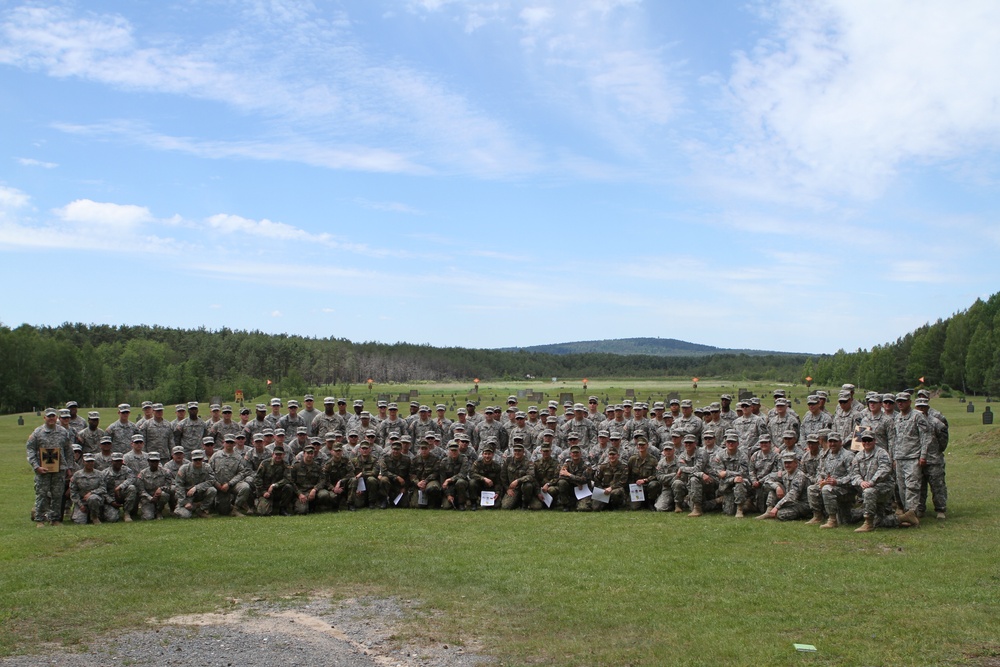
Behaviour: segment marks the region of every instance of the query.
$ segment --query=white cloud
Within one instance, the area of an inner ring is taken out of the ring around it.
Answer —
[[[22,158],[17,158],[18,163],[24,166],[34,166],[49,169],[55,168],[59,166],[57,163],[42,161],[31,158]]]
[[[279,310],[273,310],[275,311],[271,311],[270,316],[274,318],[279,318],[283,316],[283,313]]]
[[[30,199],[28,195],[20,190],[8,186],[0,185],[0,209],[13,209],[25,207],[29,203]]]
[[[1000,147],[1000,116],[996,112],[1000,82],[1000,42],[985,26],[1000,25],[1000,4],[987,0],[945,4],[888,0],[876,3],[859,3],[848,0],[817,0],[805,3],[781,2],[773,11],[775,33],[762,38],[751,52],[737,55],[729,85],[740,134],[728,154],[729,165],[744,178],[765,183],[767,193],[789,188],[806,195],[846,195],[862,198],[877,197],[905,164],[946,160],[971,149]]]
[[[72,202],[63,207],[54,209],[53,213],[59,218],[66,222],[75,223],[94,228],[107,228],[119,231],[134,228],[144,223],[150,222],[154,219],[148,208],[134,205],[126,205],[111,203],[96,202],[89,199],[81,199]]]

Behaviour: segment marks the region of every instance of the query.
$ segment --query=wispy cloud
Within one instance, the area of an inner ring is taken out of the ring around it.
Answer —
[[[18,157],[16,159],[18,163],[24,166],[30,166],[51,169],[55,168],[59,166],[57,163],[38,160],[38,159]]]
[[[361,198],[356,198],[354,202],[365,208],[373,210],[414,215],[425,215],[424,211],[406,204],[400,202],[384,201],[372,201]]]

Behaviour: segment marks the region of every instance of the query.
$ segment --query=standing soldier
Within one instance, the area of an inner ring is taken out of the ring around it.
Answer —
[[[66,481],[66,472],[71,466],[73,459],[69,432],[57,423],[57,410],[48,407],[44,414],[44,424],[36,428],[28,438],[26,444],[27,461],[35,473],[35,499],[34,518],[38,527],[43,527],[47,521],[52,525],[61,525],[62,516],[60,512]]]
[[[389,435],[394,432],[401,436],[410,434],[409,428],[405,421],[398,416],[398,405],[395,403],[389,403],[387,407],[388,413],[388,417],[379,424],[377,430],[376,442],[384,448],[389,441]]]
[[[910,394],[902,392],[896,395],[896,404],[898,411],[894,424],[894,437],[890,445],[889,453],[895,465],[895,471],[898,493],[903,505],[903,512],[899,522],[916,526],[920,524],[916,512],[919,506],[920,491],[922,483],[920,460],[926,461],[934,438],[931,425],[923,413],[912,409]]]
[[[859,425],[859,429],[871,431],[876,439],[876,445],[883,449],[888,450],[889,444],[893,434],[894,428],[893,418],[883,411],[883,394],[873,394],[867,398],[867,409],[861,418]]]
[[[932,436],[931,443],[928,448],[926,457],[919,462],[922,469],[921,489],[917,515],[921,518],[925,512],[929,486],[933,494],[933,503],[937,519],[942,520],[946,519],[947,503],[947,489],[945,481],[945,463],[943,455],[949,441],[949,428],[947,423],[938,418],[931,413],[928,399],[919,397],[915,402],[916,410],[924,414],[930,424]]]
[[[130,409],[130,405],[122,403],[118,407],[119,419],[110,425],[106,430],[106,435],[111,436],[112,440],[112,451],[124,454],[131,449],[132,436],[137,432],[136,426],[129,421]]]
[[[306,426],[310,427],[315,417],[319,415],[319,411],[314,408],[314,396],[310,394],[306,394],[304,397],[304,409],[298,414],[304,421]]]
[[[833,423],[832,430],[839,434],[843,443],[848,443],[852,441],[856,430],[863,416],[863,411],[854,410],[855,399],[853,399],[853,394],[847,391],[841,391],[838,397],[838,407],[833,418]]]
[[[142,423],[139,431],[144,437],[146,453],[157,452],[160,456],[161,461],[170,456],[171,449],[174,445],[173,427],[164,418],[164,407],[162,403],[153,403],[152,408],[152,418]]]
[[[336,399],[331,396],[324,397],[324,411],[315,415],[312,420],[309,426],[309,431],[311,436],[316,437],[325,438],[328,433],[332,433],[340,428],[341,422],[340,418],[336,415],[335,410]]]
[[[77,401],[69,400],[64,407],[70,411],[70,420],[69,424],[74,435],[88,426],[87,422],[81,417],[78,414],[79,407]]]
[[[154,451],[148,454],[148,467],[141,471],[136,479],[139,507],[139,515],[142,520],[162,519],[164,511],[168,509],[172,501],[173,480],[169,472],[160,467],[160,454]]]
[[[308,429],[305,420],[298,414],[299,404],[297,400],[289,400],[287,407],[288,413],[278,419],[277,428],[281,428],[288,434],[297,434],[300,428],[305,428],[304,434],[308,435]]]
[[[280,398],[275,397],[270,400],[270,406],[271,412],[264,418],[267,423],[267,426],[273,430],[279,428],[278,424],[282,416],[281,413],[282,402]]]
[[[86,427],[78,431],[76,435],[76,441],[81,444],[83,453],[85,454],[98,452],[100,448],[99,444],[105,433],[104,429],[99,428],[100,418],[100,413],[97,411],[90,411],[88,417]]]
[[[233,411],[231,405],[223,405],[221,408],[221,420],[209,426],[209,435],[213,437],[217,450],[221,450],[224,446],[225,436],[230,435],[234,436],[234,443],[236,434],[244,432],[244,427],[240,424],[232,419]]]
[[[188,416],[177,424],[174,436],[175,444],[184,447],[185,453],[189,456],[195,450],[201,448],[204,438],[209,436],[207,423],[198,417],[199,406],[196,401],[188,402],[187,411]]]
[[[814,394],[807,397],[808,413],[802,418],[799,435],[800,439],[807,439],[809,435],[818,433],[821,429],[831,429],[833,426],[833,419],[828,413],[821,410],[820,400],[818,396]]]

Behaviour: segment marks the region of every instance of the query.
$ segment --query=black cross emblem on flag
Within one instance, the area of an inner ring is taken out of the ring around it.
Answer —
[[[48,465],[57,464],[59,461],[59,457],[58,450],[53,448],[47,448],[42,450],[41,455],[43,463]]]

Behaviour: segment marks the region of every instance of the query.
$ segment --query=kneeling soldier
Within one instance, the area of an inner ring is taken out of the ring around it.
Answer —
[[[123,454],[115,451],[112,455],[112,466],[104,471],[106,490],[105,520],[109,522],[115,522],[122,518],[126,522],[132,522],[131,515],[137,507],[137,493],[135,483],[135,474],[132,469],[125,465]]]
[[[371,443],[366,440],[359,443],[358,452],[352,461],[355,469],[355,476],[351,486],[352,498],[355,507],[360,508],[368,507],[375,508],[380,500],[380,493],[378,479],[378,459],[371,452]],[[363,480],[365,489],[361,490],[361,480]]]
[[[281,516],[287,516],[289,507],[292,501],[294,489],[290,479],[290,472],[284,461],[285,450],[283,446],[275,446],[272,451],[271,458],[263,461],[260,465],[255,476],[255,486],[257,495],[256,508],[256,514],[260,516],[271,516],[276,508]]]
[[[147,456],[147,467],[139,473],[136,483],[139,496],[140,519],[146,520],[162,519],[164,511],[168,510],[173,496],[173,482],[170,473],[160,466],[160,455],[158,451],[151,451]]]
[[[652,510],[662,488],[656,476],[656,459],[649,455],[648,438],[643,434],[636,434],[633,441],[635,445],[637,452],[630,457],[627,465],[628,473],[628,484],[635,484],[643,489],[645,500],[630,503],[630,509],[637,510],[647,508]]]
[[[532,463],[534,474],[535,494],[529,505],[530,510],[542,510],[547,508],[543,499],[543,493],[548,494],[554,498],[550,508],[555,505],[555,499],[558,495],[558,489],[559,463],[553,455],[552,444],[547,437],[539,446],[539,457]]]
[[[618,449],[611,447],[606,450],[607,461],[598,465],[593,476],[595,490],[599,488],[610,496],[607,502],[592,501],[593,511],[609,511],[626,506],[626,493],[625,486],[627,482],[629,471],[627,466],[620,461]]]
[[[504,490],[504,496],[502,502],[502,509],[512,510],[520,507],[527,510],[534,495],[534,478],[533,465],[525,455],[524,443],[517,436],[512,447],[513,455],[505,459],[502,465],[502,481],[501,485]]]
[[[316,511],[330,504],[331,495],[327,489],[321,464],[316,459],[316,448],[314,444],[306,444],[302,451],[302,459],[294,464],[291,468],[291,482],[294,489],[293,494],[295,498],[294,510],[296,514],[305,514]]]
[[[102,524],[101,516],[104,509],[106,489],[103,473],[95,469],[96,454],[85,453],[83,457],[83,468],[75,472],[70,483],[70,494],[73,507],[72,519],[75,524],[87,524],[88,518],[92,524]]]
[[[864,524],[854,532],[872,532],[878,527],[895,527],[899,525],[898,518],[891,511],[885,513],[884,509],[892,498],[894,491],[894,479],[891,460],[886,450],[876,446],[876,436],[872,431],[868,430],[861,434],[863,449],[852,460],[851,468],[853,485],[861,495],[863,510]]]
[[[576,497],[575,489],[582,486],[589,486],[590,476],[590,469],[582,457],[582,450],[578,444],[570,445],[570,458],[565,462],[560,470],[558,484],[560,492],[560,499],[564,512],[577,511],[591,511],[591,500],[589,496],[582,499]]]
[[[381,459],[378,471],[378,478],[382,497],[381,508],[396,506],[403,508],[407,507],[408,495],[407,481],[409,477],[411,461],[410,457],[403,455],[401,441],[391,441],[390,452]],[[397,506],[394,500],[402,494]]]
[[[467,458],[460,453],[458,443],[453,440],[448,443],[446,456],[441,459],[438,464],[438,476],[442,489],[442,496],[441,509],[457,509],[462,511],[466,509],[468,486],[468,474],[469,464]]]
[[[217,493],[215,486],[216,479],[210,467],[205,465],[205,452],[200,449],[196,449],[191,452],[191,461],[182,465],[178,471],[174,483],[177,505],[174,512],[176,516],[187,520],[194,515],[204,518],[210,518],[209,511],[215,500]]]
[[[799,459],[796,452],[788,450],[782,454],[783,470],[770,476],[766,483],[770,489],[767,501],[767,510],[756,518],[761,519],[771,519],[776,518],[783,521],[802,519],[808,517],[810,513],[808,494],[809,479],[799,467]]]
[[[418,455],[412,460],[410,468],[410,477],[412,489],[410,507],[420,509],[436,508],[440,506],[441,488],[438,478],[438,460],[430,453],[430,445],[426,440],[422,440],[419,445]],[[423,494],[423,503],[419,502]]]
[[[487,491],[496,493],[493,506],[484,509],[494,509],[499,508],[502,494],[501,483],[501,466],[494,456],[495,438],[490,437],[485,444],[480,456],[473,464],[470,473],[470,486],[473,504],[471,509],[474,511],[481,506],[480,502],[482,492]]]
[[[331,455],[328,461],[324,464],[323,468],[325,479],[325,487],[330,493],[330,506],[335,511],[339,511],[346,502],[352,509],[354,504],[350,504],[350,484],[355,474],[353,465],[349,459],[343,452],[343,444],[339,442],[334,442],[330,451]]]
[[[719,479],[719,495],[722,499],[723,513],[738,518],[744,518],[744,512],[748,498],[748,491],[750,487],[749,470],[749,462],[745,453],[739,449],[739,435],[733,431],[726,435],[726,445],[725,450],[714,457],[712,465]]]

